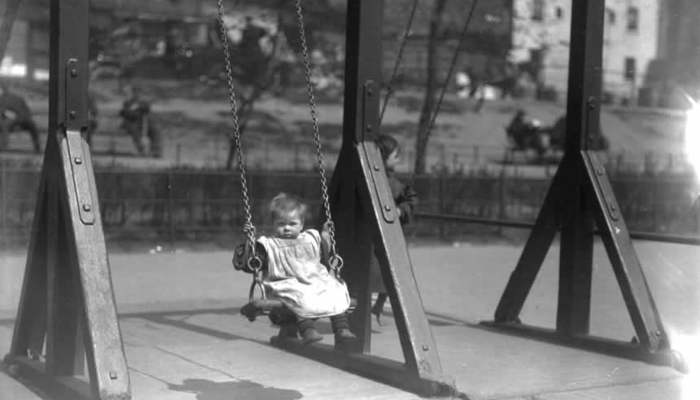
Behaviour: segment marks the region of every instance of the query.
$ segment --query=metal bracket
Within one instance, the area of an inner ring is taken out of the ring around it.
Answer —
[[[379,119],[378,110],[378,99],[379,95],[376,83],[372,80],[367,80],[363,86],[363,98],[362,121],[362,136],[363,140],[368,140],[380,132],[378,124]]]
[[[65,97],[65,108],[64,123],[67,130],[81,130],[87,128],[86,104],[86,89],[83,74],[81,70],[81,63],[75,58],[71,58],[66,62]]]
[[[362,156],[365,158],[365,162],[368,167],[371,187],[375,192],[378,199],[383,218],[387,223],[391,223],[395,222],[396,216],[395,207],[395,203],[388,184],[381,155],[378,150],[377,146],[372,143],[362,142]]]
[[[362,143],[362,155],[365,159],[370,172],[371,186],[374,190],[380,202],[381,210],[384,220],[389,223],[395,222],[395,203],[388,187],[388,182],[384,183],[381,189],[379,182],[380,176],[385,174],[382,158],[374,145],[368,146]],[[363,86],[362,135],[364,142],[369,141],[375,137],[379,132],[379,126],[373,125],[379,121],[378,114],[378,97],[379,95],[376,82],[372,80],[366,80]]]
[[[607,179],[600,179],[600,177],[607,177],[604,167],[593,153],[587,152],[588,157],[595,172],[594,177],[596,185],[601,188],[601,194],[605,200],[606,212],[613,221],[618,221],[620,218],[620,212],[614,194],[613,190]]]
[[[83,149],[83,141],[80,131],[68,130],[66,133],[66,142],[71,168],[71,174],[73,186],[76,196],[77,204],[81,221],[87,225],[92,225],[95,221],[95,214],[93,201],[90,188],[89,172],[86,166]]]

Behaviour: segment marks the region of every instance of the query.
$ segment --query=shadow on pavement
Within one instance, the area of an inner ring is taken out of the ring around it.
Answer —
[[[247,380],[242,380],[219,382],[203,379],[185,379],[181,385],[168,384],[168,388],[171,390],[196,394],[198,400],[229,400],[240,399],[251,400],[255,399],[276,400],[290,400],[299,399],[303,397],[302,393],[292,390],[269,387]]]

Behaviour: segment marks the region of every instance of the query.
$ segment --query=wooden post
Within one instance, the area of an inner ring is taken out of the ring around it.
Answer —
[[[374,141],[379,129],[379,106],[381,82],[383,0],[357,0],[347,2],[346,49],[343,142],[331,183],[330,199],[339,253],[345,260],[343,275],[358,306],[350,318],[351,330],[357,335],[358,341],[352,345],[336,344],[338,352],[318,344],[304,346],[278,341],[279,345],[334,365],[342,366],[377,380],[426,395],[455,394],[454,382],[443,374],[437,350],[419,294],[405,240],[387,178],[382,158]],[[400,363],[370,355],[371,331],[369,277],[369,260],[376,254],[384,283],[390,298],[405,361]]]
[[[532,231],[521,256],[509,280],[496,310],[494,326],[546,337],[552,340],[613,354],[666,365],[679,366],[677,358],[670,349],[670,344],[636,254],[604,167],[593,152],[588,151],[589,138],[598,134],[600,122],[601,73],[605,0],[573,0],[572,5],[572,19],[567,110],[567,121],[565,154],[554,177]],[[589,336],[593,240],[594,226],[599,229],[638,339],[637,345]],[[561,233],[558,305],[555,331],[523,325],[518,317],[557,231]]]
[[[10,353],[4,358],[10,369],[49,393],[72,398],[113,399],[130,399],[129,379],[118,322],[89,147],[80,135],[88,127],[87,106],[88,67],[87,62],[88,24],[88,0],[51,0],[50,106],[49,132],[22,290]],[[86,360],[89,383],[79,378]]]

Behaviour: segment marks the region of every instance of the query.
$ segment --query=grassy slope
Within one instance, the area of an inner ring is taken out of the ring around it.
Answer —
[[[166,82],[144,82],[159,118],[164,137],[165,156],[163,160],[146,160],[111,156],[106,153],[130,154],[134,151],[130,139],[119,132],[117,113],[123,99],[114,82],[100,81],[92,85],[98,99],[100,130],[94,144],[97,164],[126,164],[137,167],[162,166],[177,162],[212,167],[223,166],[227,151],[227,136],[231,126],[229,108],[223,89],[194,83]],[[481,158],[499,158],[507,142],[503,129],[517,108],[523,108],[546,124],[552,123],[564,110],[564,105],[523,99],[487,101],[480,113],[474,113],[472,101],[459,99],[448,95],[437,119],[431,143],[428,166],[446,157],[452,160],[455,154],[464,162],[473,155],[475,145],[479,147]],[[300,154],[296,164],[307,165],[310,161],[311,126],[308,105],[302,91],[287,92],[284,97],[267,96],[257,103],[255,118],[250,123],[244,143],[252,165],[268,165],[280,167],[294,163],[289,144],[299,143]],[[626,109],[605,109],[602,115],[602,129],[610,140],[612,152],[624,151],[628,157],[640,159],[645,152],[680,153],[683,146],[678,117],[669,117],[668,113],[655,113]],[[408,171],[421,98],[421,92],[398,92],[391,102],[383,121],[383,131],[397,136],[409,154],[402,168]],[[339,148],[342,123],[342,93],[322,94],[318,110],[323,140],[326,150],[332,153]],[[40,125],[46,126],[47,107],[45,98],[34,95],[30,99]],[[11,147],[30,149],[28,137],[14,134],[11,141]]]

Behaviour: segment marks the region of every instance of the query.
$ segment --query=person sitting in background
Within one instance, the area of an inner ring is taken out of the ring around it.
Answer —
[[[148,137],[150,144],[150,155],[153,157],[161,157],[162,153],[160,132],[151,115],[151,106],[149,102],[141,96],[141,88],[131,85],[126,85],[124,89],[127,97],[123,104],[119,114],[122,118],[122,122],[121,126],[133,140],[137,150],[140,155],[148,155],[146,149],[145,138]]]
[[[97,105],[94,94],[92,92],[88,92],[88,102],[87,106],[88,114],[88,126],[84,136],[86,141],[88,145],[92,147],[92,138],[98,126],[98,110]]]
[[[509,124],[506,128],[506,132],[509,139],[510,138],[518,148],[524,148],[525,144],[524,139],[527,134],[526,130],[530,128],[526,118],[526,112],[522,109],[518,109]]]
[[[10,91],[8,85],[4,82],[0,82],[0,150],[6,146],[10,132],[21,130],[25,130],[30,134],[33,146],[34,152],[41,153],[41,146],[39,140],[39,134],[37,126],[33,119],[31,111],[27,103],[23,97]]]

